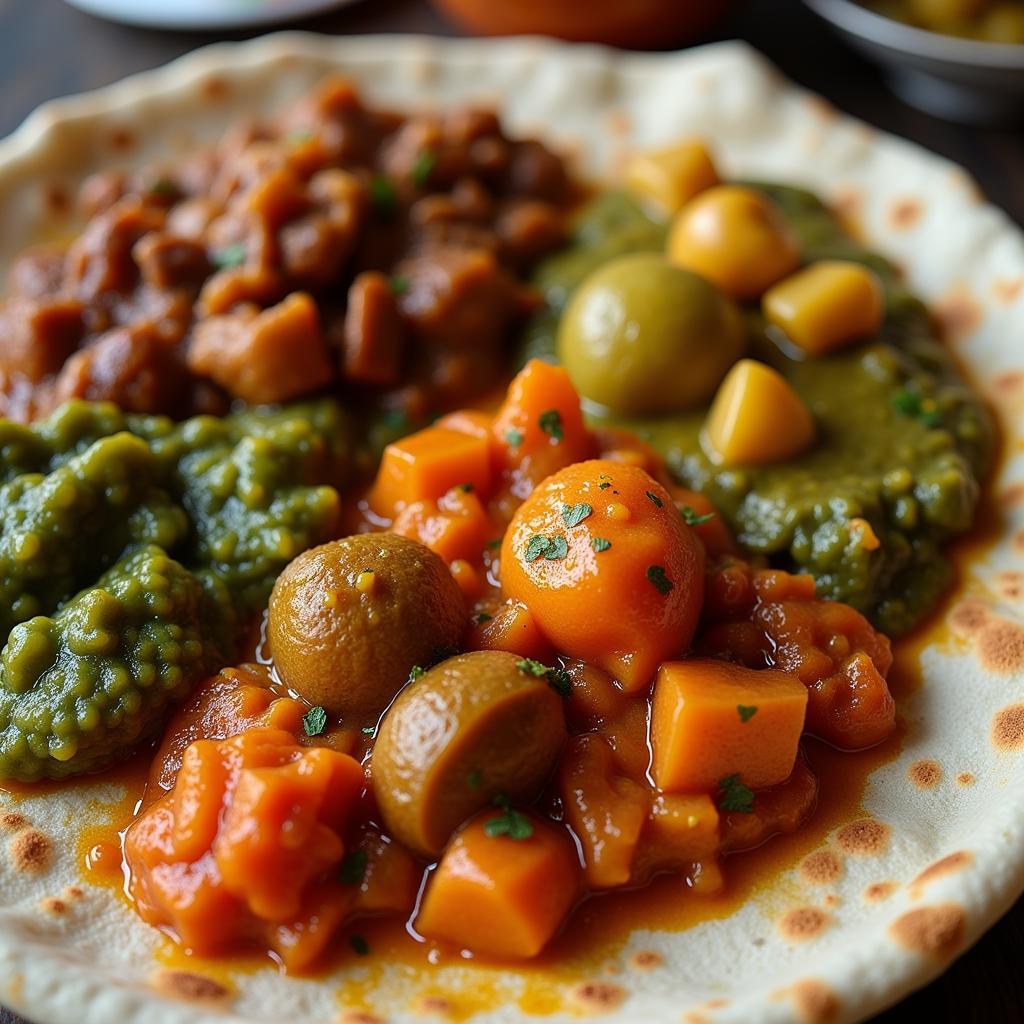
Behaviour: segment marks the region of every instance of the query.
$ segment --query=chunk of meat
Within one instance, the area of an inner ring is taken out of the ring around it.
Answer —
[[[196,325],[188,352],[188,366],[194,373],[209,377],[235,397],[252,404],[277,403],[316,391],[330,384],[335,375],[323,338],[316,304],[307,293],[294,293],[277,305],[258,313],[250,306],[232,314],[210,317]]]
[[[392,385],[398,382],[401,369],[404,344],[404,328],[398,310],[390,280],[383,274],[370,271],[358,275],[349,290],[343,332],[344,346],[342,368],[343,376],[348,380],[376,385]]]
[[[172,288],[184,285],[198,287],[210,273],[210,266],[204,246],[193,240],[162,232],[153,232],[142,237],[133,247],[133,257],[140,270],[144,282],[155,288]]]
[[[33,383],[38,383],[48,376],[57,373],[65,361],[78,345],[83,331],[82,304],[74,299],[26,299],[14,298],[0,306],[0,368],[8,375],[19,375]]]
[[[509,274],[502,269],[493,255],[485,250],[445,246],[405,261],[398,268],[399,275],[408,280],[409,287],[400,297],[401,312],[411,324],[418,339],[424,344],[447,348],[500,347],[511,325],[528,310],[528,295]]]
[[[507,202],[500,211],[495,226],[502,257],[506,262],[515,267],[525,269],[556,248],[565,240],[564,218],[552,204],[538,200],[524,199]]]
[[[180,414],[188,393],[188,378],[177,347],[162,340],[152,328],[144,324],[112,329],[88,347],[77,352],[66,362],[57,378],[53,405],[57,406],[71,398],[82,398],[93,401],[112,401],[125,410],[135,412],[156,412],[174,415]]]

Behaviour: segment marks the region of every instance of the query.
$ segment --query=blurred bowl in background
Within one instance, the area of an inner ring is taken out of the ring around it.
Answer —
[[[846,38],[850,45],[883,67],[892,90],[906,102],[923,111],[950,120],[979,124],[1011,124],[1024,120],[1024,46],[966,39],[923,30],[880,15],[852,0],[804,0],[807,5]]]
[[[146,27],[180,30],[204,30],[235,28],[281,23],[352,3],[357,0],[66,0],[71,6],[106,19]]]
[[[633,49],[665,49],[694,41],[712,29],[735,4],[733,0],[433,0],[434,5],[444,14],[469,31],[484,35],[540,34],[573,41],[589,41]]]

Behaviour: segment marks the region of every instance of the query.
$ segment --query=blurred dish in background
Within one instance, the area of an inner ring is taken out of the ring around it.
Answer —
[[[231,28],[284,22],[350,4],[356,0],[169,0],[66,0],[70,5],[91,14],[113,20],[141,26],[182,30]]]
[[[541,34],[574,41],[587,41],[638,49],[671,47],[698,39],[716,25],[735,4],[729,0],[587,0],[432,0],[439,10],[472,32],[489,35]]]
[[[1024,0],[871,0],[865,5],[885,16],[930,31],[993,43],[1024,44]]]
[[[906,102],[933,115],[960,122],[982,124],[1012,124],[1024,119],[1024,46],[1010,43],[985,41],[934,32],[883,15],[854,0],[805,0],[807,5],[836,28],[853,47],[882,66],[893,90]],[[895,5],[904,9],[968,7],[963,0],[906,0]],[[985,0],[973,0],[973,9],[981,11]]]

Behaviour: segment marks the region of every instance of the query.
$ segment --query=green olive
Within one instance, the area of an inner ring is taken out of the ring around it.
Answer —
[[[500,796],[517,802],[535,799],[553,769],[566,736],[563,701],[544,678],[525,670],[523,661],[518,655],[497,651],[482,651],[456,656],[432,668],[402,692],[385,715],[374,746],[371,769],[376,797],[388,832],[415,852],[432,857],[440,854],[453,833],[465,820]]]
[[[309,550],[290,563],[275,584],[270,600],[268,631],[269,650],[283,682],[313,704],[333,714],[375,720],[406,682],[413,667],[437,660],[439,650],[456,648],[468,621],[466,603],[446,564],[434,552],[416,541],[389,533],[353,535]]]
[[[589,276],[576,291],[562,316],[557,339],[558,356],[582,395],[618,414],[645,415],[672,412],[697,406],[709,399],[730,367],[742,356],[746,345],[745,327],[737,307],[702,277],[672,265],[658,253],[628,255],[611,261]]]

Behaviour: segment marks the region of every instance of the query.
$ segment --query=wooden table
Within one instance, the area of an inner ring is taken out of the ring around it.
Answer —
[[[990,198],[1024,225],[1024,136],[1010,131],[980,130],[945,123],[908,109],[885,90],[877,70],[845,49],[795,0],[751,0],[724,30],[721,38],[744,37],[764,52],[794,80],[825,95],[839,107],[878,126],[914,140],[966,166]],[[0,135],[10,132],[33,107],[46,99],[103,85],[130,73],[155,66],[216,38],[206,35],[152,32],[107,24],[68,8],[59,0],[0,0],[0,68],[4,68],[0,93]],[[1020,950],[1024,949],[1024,904],[1020,904],[934,984],[876,1019],[876,1024],[926,1019],[931,1024],[1000,1024],[1024,1020],[1024,974],[1020,969]],[[303,22],[295,27],[334,33],[386,32],[391,31],[451,34],[452,29],[418,0],[371,0],[348,9]],[[20,1023],[0,1007],[0,1024]]]

